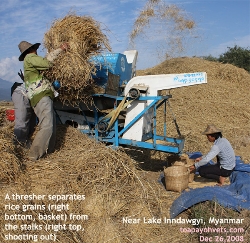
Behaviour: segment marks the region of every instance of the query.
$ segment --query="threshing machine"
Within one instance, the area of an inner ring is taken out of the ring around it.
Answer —
[[[181,154],[184,146],[184,137],[182,137],[177,124],[176,125],[178,136],[174,137],[167,136],[167,126],[166,121],[162,121],[163,125],[163,134],[159,135],[156,127],[157,119],[157,110],[162,106],[165,113],[171,95],[161,95],[163,90],[168,90],[181,87],[207,83],[207,76],[205,72],[174,74],[151,75],[143,76],[136,76],[136,64],[138,52],[134,49],[123,53],[110,53],[105,55],[95,56],[90,60],[95,63],[97,71],[93,77],[97,85],[101,87],[104,92],[93,95],[94,104],[90,107],[86,107],[85,103],[79,103],[79,107],[65,106],[58,102],[55,102],[55,109],[58,117],[62,124],[68,123],[72,124],[76,127],[83,133],[99,141],[111,144],[116,147],[123,145],[127,145],[170,153]]]

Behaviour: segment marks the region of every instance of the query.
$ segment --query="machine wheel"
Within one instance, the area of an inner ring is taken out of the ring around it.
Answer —
[[[108,123],[104,121],[102,121],[98,123],[97,126],[97,130],[101,133],[107,132],[106,131],[108,127]]]

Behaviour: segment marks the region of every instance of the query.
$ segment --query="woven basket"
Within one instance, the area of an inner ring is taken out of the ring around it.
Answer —
[[[181,161],[176,161],[172,163],[172,166],[184,166],[187,164],[185,162]]]
[[[193,172],[189,174],[189,183],[190,183],[194,181],[195,173]]]
[[[164,167],[164,171],[166,190],[168,190],[178,192],[180,192],[187,188],[188,187],[189,179],[189,173],[190,175],[188,168],[185,166],[172,166],[168,167]]]
[[[194,163],[194,162],[186,164],[185,162],[181,161],[177,161],[175,162],[171,165],[176,166],[183,166],[188,168],[188,167]],[[194,180],[195,173],[193,172],[191,173],[189,173],[189,183],[193,182]]]
[[[190,173],[189,177],[189,181],[190,183],[194,181],[195,173],[195,171],[191,172],[193,173]],[[189,160],[187,164],[189,166],[193,165],[195,161],[194,159],[189,159]]]
[[[188,167],[194,164],[195,160],[194,159],[190,159],[188,155],[186,154],[182,154],[180,157],[181,161],[187,165],[185,166],[189,166]],[[192,172],[191,174],[190,172],[189,179],[189,183],[193,182],[194,181],[195,173],[196,172]]]

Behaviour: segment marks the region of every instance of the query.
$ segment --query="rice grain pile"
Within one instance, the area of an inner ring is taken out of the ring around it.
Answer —
[[[65,42],[69,43],[70,48],[64,53],[63,53],[55,60],[51,69],[45,72],[45,76],[51,81],[57,80],[60,81],[61,87],[59,90],[60,95],[59,98],[63,103],[76,103],[82,101],[89,103],[90,95],[96,92],[93,89],[93,80],[91,75],[96,72],[94,63],[90,61],[91,57],[100,53],[105,50],[112,51],[107,37],[103,32],[99,23],[89,16],[78,16],[75,14],[71,13],[66,16],[53,22],[50,29],[44,34],[44,47],[50,52],[58,48],[61,44]]]
[[[185,151],[190,152],[198,151],[205,153],[209,151],[211,144],[207,140],[206,136],[201,134],[209,124],[214,124],[218,127],[223,130],[223,134],[231,143],[235,151],[236,155],[242,156],[242,159],[246,162],[250,162],[250,124],[249,120],[250,116],[250,111],[248,98],[248,90],[250,87],[250,74],[245,70],[229,64],[225,64],[207,61],[199,58],[191,58],[185,57],[183,58],[175,58],[163,62],[155,67],[145,70],[137,72],[137,75],[166,74],[201,72],[207,72],[207,84],[196,85],[174,89],[166,92],[172,95],[170,103],[181,132],[185,137]],[[173,121],[171,110],[168,108],[168,127],[169,135],[174,136],[178,136]],[[163,112],[159,121],[159,129],[162,127],[163,117]]]

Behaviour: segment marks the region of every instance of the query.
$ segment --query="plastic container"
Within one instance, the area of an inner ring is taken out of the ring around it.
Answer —
[[[57,91],[61,86],[60,82],[57,80],[55,80],[52,84]]]
[[[10,121],[14,121],[15,119],[15,110],[13,109],[7,109],[6,112],[6,119]]]

